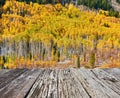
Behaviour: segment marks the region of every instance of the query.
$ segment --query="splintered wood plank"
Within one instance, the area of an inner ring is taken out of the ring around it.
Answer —
[[[76,76],[71,67],[70,72],[70,76],[72,80],[71,79],[72,84],[71,82],[72,86],[71,89],[73,90],[74,94],[75,95],[77,96],[74,98],[90,98],[89,94],[88,94],[79,80],[78,76],[77,78]],[[68,87],[70,87],[69,85]],[[77,72],[77,69],[76,70]],[[75,92],[74,93],[74,91],[75,91]]]
[[[32,87],[40,73],[43,69],[39,69],[37,70],[36,68],[35,70],[31,70],[31,71],[27,77],[26,76],[26,80],[24,77],[24,81],[25,80],[23,85],[22,86],[23,88],[16,98],[22,98],[26,96],[26,95]]]
[[[51,72],[51,70],[47,69],[45,70],[43,70],[38,77],[36,81],[28,94],[29,95],[25,97],[28,98],[40,98],[37,96],[41,96],[41,98],[42,98],[42,94],[44,89],[46,85],[45,82],[46,84],[46,79],[47,79]]]
[[[89,93],[91,97],[96,98],[103,98],[101,97],[106,98],[119,98],[120,97],[119,94],[118,94],[106,85],[101,81],[92,73],[90,69],[87,69],[87,70],[83,68],[84,69],[80,69],[78,72],[80,73],[78,74],[82,76],[82,79],[79,75],[79,77],[82,81],[84,78],[83,84],[84,82],[84,86],[86,86],[86,88]]]
[[[62,80],[61,85],[62,83],[61,87],[62,85],[63,98],[68,98],[68,90],[66,82],[66,73],[67,75],[66,70],[63,69],[60,74],[61,74],[61,78]]]
[[[102,96],[99,96],[100,94],[98,93],[99,91],[96,90],[94,87],[95,85],[92,85],[89,83],[89,81],[87,81],[87,77],[82,74],[81,74],[81,72],[79,72],[79,70],[76,70],[76,69],[72,69],[72,71],[74,73],[75,77],[77,77],[82,86],[90,98],[102,98],[103,97],[103,98],[109,98],[102,95]],[[89,75],[88,75],[89,78]],[[80,70],[81,70],[81,69]],[[90,80],[90,79],[89,80]],[[92,87],[93,86],[93,87]]]
[[[77,98],[77,94],[79,93],[74,92],[78,89],[73,85],[75,85],[74,78],[72,77],[70,69],[65,70],[63,71],[64,79],[64,84],[66,84],[67,93],[67,95],[68,93],[67,98]],[[79,97],[81,97],[80,95]],[[76,90],[75,91],[75,89],[76,89]]]
[[[28,70],[26,69],[14,69],[16,70],[12,70],[7,72],[0,76],[0,89],[1,89],[5,86],[7,85],[16,78],[26,71]]]
[[[59,70],[57,80],[57,87],[58,85],[57,89],[58,93],[58,98],[65,98],[64,95],[63,91],[64,93],[62,85],[63,82],[62,71],[63,70]]]
[[[67,70],[63,70],[63,86],[64,90],[63,91],[67,90],[66,91],[66,95],[65,93],[66,96],[63,98],[77,98],[79,96],[81,98],[82,98],[82,97],[79,92],[78,88],[76,86],[77,83],[76,82],[74,79],[74,77],[73,77],[71,72],[70,69],[65,69]],[[65,87],[65,88],[64,89],[64,87]]]
[[[11,70],[5,69],[1,69],[0,71],[0,75],[2,75]]]
[[[51,69],[47,68],[49,69],[20,69],[12,70],[8,72],[4,73],[4,77],[2,74],[0,77],[0,87],[1,85],[0,92],[0,98],[119,98],[120,96],[120,83],[118,78],[115,77],[118,76],[120,74],[118,70],[115,74],[115,75],[109,73],[111,72],[107,70],[97,69],[86,69],[82,68],[78,69],[71,68],[65,69]],[[113,72],[114,73],[115,69]]]
[[[27,97],[28,98],[34,98],[32,97],[41,98],[79,98],[77,97],[82,98],[90,98],[82,86],[81,84],[80,86],[78,79],[75,79],[74,75],[73,75],[72,71],[69,70],[71,69],[57,69],[51,70],[49,69],[45,71],[43,76],[41,77],[45,80],[38,81],[42,78],[38,78],[38,79],[34,85],[33,86],[33,87]]]
[[[70,70],[71,69],[62,69],[59,71],[58,78],[58,98],[77,98],[76,95],[77,97],[77,93],[75,93],[77,89],[72,86],[74,86],[74,82],[72,80],[71,74],[72,74]]]
[[[80,83],[78,79],[71,70],[72,69],[61,69],[58,74],[58,97],[56,98],[90,98],[90,97],[86,92],[85,90]]]
[[[50,73],[49,82],[47,96],[42,98],[47,98],[45,97],[50,98],[57,98],[58,94],[57,89],[58,91],[57,85],[58,71],[59,70],[55,69]],[[43,95],[44,97],[44,94]]]
[[[54,70],[48,69],[43,72],[45,73],[41,73],[37,80],[33,86],[33,87],[30,91],[27,97],[28,98],[34,98],[32,97],[41,98],[57,98],[58,94],[57,96],[57,70]]]
[[[98,78],[100,82],[102,82],[103,85],[105,85],[111,89],[115,92],[120,96],[120,82],[115,76],[111,75],[103,70],[101,69],[95,69],[90,71],[93,72],[94,75]]]
[[[100,69],[103,70],[108,73],[114,76],[119,80],[120,80],[120,68],[109,68],[105,69]]]
[[[45,77],[43,81],[43,85],[41,87],[42,91],[38,96],[38,98],[54,98],[53,90],[54,88],[54,84],[52,84],[52,80],[53,82],[55,78],[53,74],[54,72],[54,70],[48,69],[49,70]],[[52,87],[53,85],[53,89]]]
[[[32,85],[36,79],[40,72],[39,73],[40,69],[39,71],[37,70],[33,70],[35,69],[31,70],[28,70],[26,71],[15,79],[10,83],[1,89],[0,88],[0,93],[2,98],[24,98],[24,97],[29,90]]]

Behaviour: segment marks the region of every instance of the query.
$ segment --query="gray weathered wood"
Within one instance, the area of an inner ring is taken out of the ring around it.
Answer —
[[[7,83],[9,84],[5,86],[1,89],[0,90],[0,94],[2,94],[1,97],[4,98],[23,98],[29,90],[32,85],[39,74],[40,72],[37,70],[33,70],[35,69],[31,70],[27,70],[22,74],[12,81],[13,82]]]
[[[92,73],[91,70],[87,69],[87,70],[83,68],[84,69],[80,69],[77,71],[73,71],[77,73],[78,72],[80,72],[76,75],[79,75],[80,80],[80,82],[81,80],[84,85],[90,96],[92,96],[94,98],[103,98],[101,97],[108,98],[112,98],[117,97],[115,98],[120,97],[119,93],[115,91],[111,88],[109,84],[108,84],[104,81],[100,80],[99,78],[95,76],[96,75]],[[118,91],[117,88],[116,90]],[[104,74],[103,75],[104,77]]]
[[[111,89],[115,92],[120,95],[120,81],[114,76],[110,74],[109,74],[103,70],[99,69],[95,69],[90,71],[93,72],[94,75],[98,78],[100,82],[102,82],[103,85],[105,85]]]
[[[17,70],[12,70],[7,72],[4,74],[0,76],[0,88],[1,88],[7,85],[16,78],[26,71],[28,69],[15,69]]]
[[[2,75],[7,72],[11,70],[5,69],[1,69],[0,71],[0,75]]]
[[[101,69],[108,73],[112,75],[113,76],[115,76],[120,82],[120,68],[110,68],[112,69],[109,68],[105,69]]]
[[[120,69],[114,68],[116,69],[97,69],[99,68],[93,69],[87,69],[83,68],[77,69],[72,68],[64,69],[59,69],[57,68],[53,69],[47,68],[49,69],[19,69],[11,70],[7,72],[0,75],[0,98],[120,98],[120,77],[119,79],[120,73]]]

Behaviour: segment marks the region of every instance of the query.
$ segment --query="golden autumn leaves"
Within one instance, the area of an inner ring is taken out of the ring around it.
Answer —
[[[38,67],[39,63],[41,63],[50,61],[57,62],[58,60],[63,61],[68,58],[72,60],[76,60],[72,57],[80,55],[80,57],[78,61],[82,66],[90,63],[91,57],[96,60],[92,60],[94,65],[98,65],[102,62],[105,61],[112,62],[111,57],[118,63],[119,62],[119,58],[117,54],[113,52],[110,51],[117,51],[118,55],[119,54],[120,42],[119,37],[120,39],[120,23],[119,25],[120,20],[119,18],[109,17],[107,17],[98,13],[97,14],[93,12],[83,11],[74,7],[73,5],[67,5],[64,7],[59,4],[53,5],[40,5],[36,3],[32,3],[28,4],[17,2],[7,1],[5,5],[3,7],[4,11],[3,12],[1,20],[0,18],[1,24],[1,30],[0,28],[1,36],[1,46],[6,43],[5,48],[10,48],[10,52],[3,53],[2,57],[3,56],[5,56],[6,60],[5,65],[8,66],[14,62],[17,62],[16,65],[17,64],[25,65],[26,67],[30,62],[31,66],[36,63]],[[96,55],[92,54],[92,50],[93,52],[95,47],[97,50],[95,54]],[[54,54],[53,51],[57,51]],[[111,55],[112,56],[107,55],[110,53]],[[52,64],[56,66],[56,63]],[[13,58],[12,58],[13,55],[15,57]],[[94,58],[97,57],[97,60]],[[98,37],[96,40],[96,36]],[[11,61],[8,60],[10,59]]]

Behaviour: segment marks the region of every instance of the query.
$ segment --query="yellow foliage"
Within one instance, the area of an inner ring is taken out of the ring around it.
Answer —
[[[105,64],[99,67],[100,68],[120,68],[120,62],[114,62],[110,64]]]
[[[93,43],[96,39],[96,34],[98,34],[99,40],[100,41],[96,41],[98,50],[107,51],[114,45],[114,47],[120,48],[120,41],[119,43],[120,35],[120,18],[108,17],[102,14],[108,14],[108,12],[106,11],[100,10],[101,14],[97,14],[94,12],[82,11],[71,4],[64,7],[60,4],[52,5],[49,4],[45,5],[40,5],[36,3],[33,3],[27,4],[23,2],[18,2],[14,0],[8,0],[10,1],[6,1],[6,3],[3,7],[3,12],[2,17],[0,20],[0,42],[1,42],[5,39],[9,39],[13,41],[15,41],[14,40],[19,42],[19,40],[28,41],[31,43],[34,41],[39,43],[39,41],[43,43],[45,47],[49,47],[50,45],[51,40],[55,43],[57,43],[57,48],[64,47],[64,52],[66,52],[68,48],[79,49],[80,44],[83,44],[84,51],[88,46],[90,51],[94,49],[94,43]],[[24,58],[17,58],[14,62],[10,59],[7,61],[10,62],[4,65],[10,68],[14,68],[17,66],[23,67],[27,67],[31,68],[32,66],[39,67],[55,67],[56,65],[57,58],[57,54],[53,55],[54,50],[53,52],[52,50],[52,61],[37,61],[38,54],[33,54],[33,59],[29,60],[23,57]],[[119,63],[114,63],[112,64],[108,64],[102,65],[103,68],[108,67],[119,67]],[[60,59],[62,61],[66,60],[64,56],[63,55]],[[0,57],[0,64],[3,64],[3,61]],[[80,62],[84,65],[86,65],[86,62]],[[68,67],[71,63],[69,64],[64,65]],[[76,60],[76,57],[73,57],[74,60]],[[47,57],[46,54],[45,57]]]
[[[14,69],[18,67],[13,63],[5,63],[4,66],[5,68]]]

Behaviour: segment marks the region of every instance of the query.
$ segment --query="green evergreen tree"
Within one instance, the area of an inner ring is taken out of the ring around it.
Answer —
[[[80,68],[80,56],[77,56],[77,67]]]
[[[93,51],[90,56],[90,64],[91,68],[94,68],[95,66],[95,53]]]
[[[60,59],[60,51],[58,51],[58,60],[57,60],[59,63]]]

